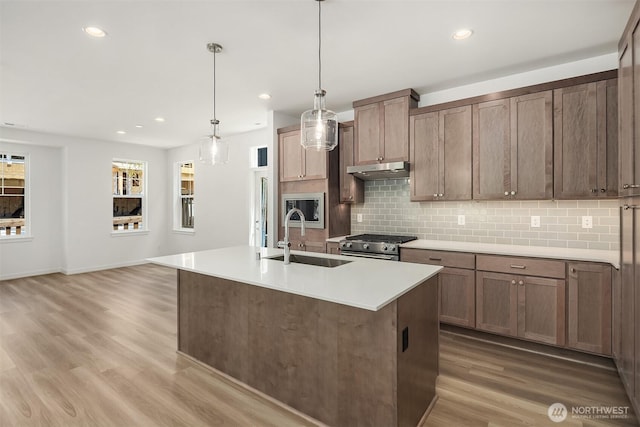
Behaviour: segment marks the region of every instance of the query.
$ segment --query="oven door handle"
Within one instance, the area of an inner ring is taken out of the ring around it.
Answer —
[[[391,255],[366,254],[362,254],[355,252],[350,252],[342,250],[340,255],[347,256],[351,256],[355,257],[368,258],[386,260],[395,260],[395,256]]]

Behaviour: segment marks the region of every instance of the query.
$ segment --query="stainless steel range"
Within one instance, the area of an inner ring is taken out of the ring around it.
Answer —
[[[360,257],[399,261],[399,245],[417,239],[417,236],[406,236],[375,234],[362,234],[347,237],[339,243],[341,254],[347,256],[356,256]]]

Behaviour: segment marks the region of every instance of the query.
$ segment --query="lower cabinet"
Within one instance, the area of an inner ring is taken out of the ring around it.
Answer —
[[[507,335],[560,346],[565,345],[565,280],[514,275],[510,274],[478,271],[476,275],[476,327],[481,330]]]
[[[440,302],[440,321],[443,322],[471,328],[475,327],[475,275],[473,270],[445,267],[440,273],[439,280]]]
[[[612,268],[607,265],[592,263],[568,263],[568,285],[567,317],[568,321],[567,330],[567,347],[605,355],[611,355],[612,345],[611,331],[612,311]]]
[[[440,322],[473,328],[475,327],[475,254],[444,251],[436,251],[420,249],[402,248],[400,255],[401,261],[444,266],[443,270],[439,273],[439,298]]]
[[[293,250],[312,252],[321,253],[326,253],[326,243],[322,241],[316,242],[318,241],[305,241],[291,240],[290,243],[291,244],[290,249]]]
[[[339,243],[335,242],[327,242],[326,245],[326,253],[331,254],[339,255],[341,254],[340,250]]]

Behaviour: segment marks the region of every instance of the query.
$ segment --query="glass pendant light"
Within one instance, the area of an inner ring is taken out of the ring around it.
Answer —
[[[211,130],[211,134],[203,138],[200,143],[199,150],[199,159],[202,163],[215,165],[220,164],[225,164],[228,162],[229,150],[228,143],[219,137],[219,121],[216,117],[216,54],[222,51],[222,46],[216,43],[208,43],[207,49],[214,54],[213,69],[213,119],[210,120]]]
[[[301,145],[306,149],[315,149],[319,151],[324,150],[329,151],[334,149],[338,143],[338,122],[336,113],[326,109],[325,102],[325,96],[326,92],[322,89],[321,78],[321,2],[325,0],[314,0],[318,2],[318,88],[315,92],[313,109],[304,112],[301,117]]]

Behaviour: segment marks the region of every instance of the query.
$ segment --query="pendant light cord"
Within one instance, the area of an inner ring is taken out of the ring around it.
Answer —
[[[215,49],[214,47],[213,58],[213,120],[216,121],[216,69],[216,54]]]
[[[318,78],[318,90],[322,89],[321,76],[321,6],[322,0],[317,0],[318,2],[318,60],[319,64],[318,71],[319,69]]]

